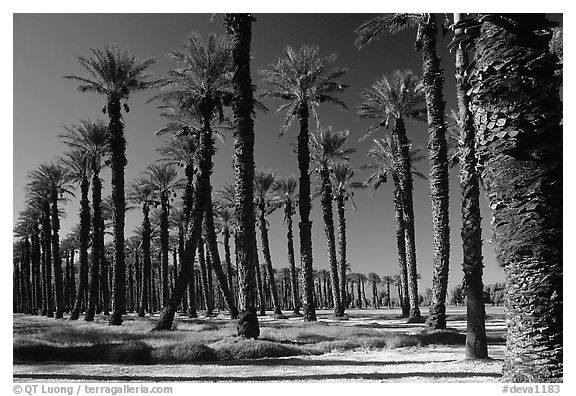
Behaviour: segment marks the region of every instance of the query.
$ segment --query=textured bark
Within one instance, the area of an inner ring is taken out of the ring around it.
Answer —
[[[485,323],[485,313],[482,275],[483,269],[481,220],[479,200],[479,178],[476,168],[475,132],[472,115],[469,110],[469,101],[467,95],[468,85],[465,79],[464,71],[468,64],[467,53],[461,48],[456,48],[456,87],[460,130],[459,159],[460,168],[459,177],[461,197],[462,228],[461,233],[463,245],[463,261],[464,283],[466,294],[467,318],[466,356],[470,359],[484,359],[488,357]]]
[[[312,245],[312,223],[310,220],[311,202],[309,164],[310,160],[309,147],[309,136],[308,125],[309,111],[307,102],[302,102],[299,106],[298,111],[298,115],[300,123],[300,129],[298,137],[298,165],[300,173],[299,184],[299,209],[300,221],[299,225],[300,247],[300,255],[303,278],[304,292],[303,316],[305,321],[316,321],[316,314],[313,295],[314,291],[313,266]]]
[[[77,293],[76,282],[76,278],[74,261],[75,257],[75,249],[73,248],[70,252],[70,263],[69,298],[69,311],[70,309],[70,312],[74,305],[76,293]]]
[[[208,274],[206,266],[206,259],[205,255],[203,238],[200,238],[198,242],[198,254],[199,262],[201,273],[201,279],[203,295],[205,305],[206,315],[212,315],[213,311],[211,291],[208,284]]]
[[[92,183],[92,202],[93,206],[92,229],[92,238],[91,261],[90,272],[89,295],[86,312],[85,311],[84,321],[93,321],[96,309],[99,292],[100,261],[101,255],[98,248],[101,244],[100,239],[103,234],[99,231],[102,223],[101,218],[101,194],[102,186],[97,167],[94,167],[95,170],[93,174]]]
[[[150,293],[152,284],[151,271],[152,267],[151,258],[151,251],[150,247],[151,241],[151,227],[149,217],[149,207],[147,203],[143,203],[142,243],[143,259],[143,285],[142,290],[141,305],[139,313],[140,318],[144,316],[146,311],[151,314],[153,310]]]
[[[69,249],[64,252],[65,257],[65,261],[64,280],[63,288],[64,312],[70,312],[70,302],[69,304],[70,296],[69,298],[70,292],[70,264]]]
[[[169,255],[169,224],[168,220],[169,212],[169,192],[163,192],[161,199],[160,231],[161,259],[161,267],[162,281],[161,285],[162,305],[164,306],[167,304],[169,296],[168,269]]]
[[[417,279],[416,250],[416,246],[414,226],[413,193],[413,188],[412,169],[410,153],[410,145],[406,133],[405,125],[403,119],[397,118],[395,124],[393,134],[397,140],[400,153],[399,157],[400,161],[399,166],[400,172],[399,181],[400,189],[402,196],[403,218],[405,229],[405,236],[406,256],[408,275],[408,297],[410,304],[410,309],[409,318],[413,320],[418,320],[421,316],[419,307]]]
[[[42,287],[41,264],[41,259],[40,242],[38,226],[37,224],[34,224],[34,231],[32,235],[32,256],[31,258],[33,270],[34,288],[34,303],[36,314],[41,315],[42,313]]]
[[[405,225],[403,215],[402,196],[400,188],[400,182],[397,175],[393,175],[393,180],[395,188],[394,193],[394,203],[396,223],[396,237],[400,275],[399,298],[402,311],[402,317],[409,317],[410,311],[410,303],[408,297],[409,293],[408,282],[408,273],[406,257],[405,230]],[[390,295],[388,292],[389,298],[390,300]]]
[[[285,216],[287,227],[287,242],[288,260],[290,267],[290,274],[291,280],[292,294],[293,310],[294,314],[300,316],[300,303],[298,281],[298,277],[295,264],[295,259],[293,235],[293,223],[292,216],[293,210],[292,203],[287,202],[285,208]]]
[[[347,307],[346,282],[347,252],[346,224],[345,211],[345,202],[344,195],[340,192],[339,192],[336,199],[337,203],[337,209],[339,222],[338,231],[339,253],[339,274],[342,314],[345,314],[345,307]]]
[[[324,228],[327,240],[327,244],[329,263],[330,264],[332,293],[334,308],[334,317],[344,317],[344,312],[340,292],[340,283],[338,277],[338,269],[336,253],[336,246],[334,224],[332,202],[332,187],[329,170],[327,166],[323,166],[320,171],[321,185],[321,203],[323,214]]]
[[[255,215],[253,199],[254,177],[254,122],[252,118],[253,108],[253,90],[250,69],[250,51],[253,17],[249,14],[226,14],[224,18],[227,32],[232,36],[234,69],[233,82],[234,93],[232,103],[234,118],[234,159],[233,164],[235,172],[235,211],[238,219],[237,242],[241,301],[239,305],[243,308],[237,327],[238,335],[247,338],[257,338],[260,333],[256,310],[257,301],[256,296],[257,292],[255,272],[255,267],[257,261],[256,244]]]
[[[476,137],[481,175],[492,213],[493,242],[497,259],[506,274],[506,297],[505,308],[508,332],[506,357],[503,367],[503,380],[510,382],[545,382],[562,380],[563,371],[562,204],[562,106],[559,95],[560,80],[553,75],[556,65],[554,56],[548,52],[546,38],[531,34],[545,22],[544,14],[513,14],[507,16],[519,24],[515,31],[510,31],[489,22],[484,22],[476,43],[477,65],[471,81],[471,107],[477,132]]]
[[[100,287],[102,298],[102,306],[103,314],[106,316],[110,314],[110,289],[112,286],[111,276],[109,264],[106,255],[106,250],[104,241],[105,227],[104,219],[101,216],[101,221],[99,230],[100,234],[99,241],[100,245],[99,247],[101,268],[100,281]]]
[[[430,194],[431,200],[433,228],[433,261],[432,294],[427,325],[434,329],[446,329],[446,299],[448,279],[450,243],[449,214],[448,210],[449,202],[449,189],[446,132],[446,126],[444,118],[445,104],[443,97],[443,73],[440,67],[440,61],[436,53],[436,40],[437,28],[434,14],[426,14],[425,21],[420,25],[421,35],[423,70],[422,80],[424,84],[427,110],[429,140],[428,141]]]
[[[124,126],[121,120],[120,99],[111,98],[108,102],[107,109],[110,118],[108,129],[110,136],[112,180],[111,178],[114,219],[114,276],[113,299],[113,311],[109,321],[110,325],[121,325],[123,321],[122,315],[125,311],[126,295],[126,276],[124,244],[125,210],[124,170],[127,163],[126,154],[126,142],[123,130]]]
[[[277,287],[276,286],[276,280],[274,275],[268,237],[268,230],[265,217],[266,208],[265,207],[265,203],[262,199],[258,206],[260,235],[261,237],[262,249],[269,281],[268,283],[275,315],[283,315],[281,310]]]

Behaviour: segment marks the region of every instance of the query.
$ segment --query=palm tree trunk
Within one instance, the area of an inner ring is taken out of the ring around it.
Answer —
[[[100,263],[101,253],[99,248],[101,245],[100,239],[103,234],[99,231],[102,224],[101,217],[101,181],[99,177],[99,170],[96,166],[94,171],[92,183],[92,199],[93,207],[92,230],[92,249],[91,253],[92,261],[90,269],[89,297],[84,318],[85,321],[93,321],[94,319],[99,291]]]
[[[230,241],[230,230],[226,226],[223,231],[223,239],[225,254],[226,276],[228,287],[232,296],[233,302],[235,293],[234,290],[233,278],[231,258]]]
[[[421,316],[419,307],[417,279],[416,250],[414,223],[413,196],[413,188],[412,169],[409,149],[410,145],[406,133],[405,125],[403,119],[399,118],[394,121],[396,121],[393,133],[398,142],[401,173],[400,171],[399,183],[402,196],[403,220],[404,222],[407,270],[408,274],[408,297],[410,305],[409,320],[419,320]]]
[[[427,106],[429,139],[428,144],[428,149],[430,165],[429,175],[433,225],[433,245],[434,249],[432,295],[427,322],[428,326],[434,329],[446,329],[446,310],[445,306],[448,280],[450,244],[449,213],[449,189],[446,132],[446,126],[444,118],[445,104],[442,91],[444,78],[440,66],[440,61],[436,54],[436,38],[437,28],[434,14],[427,14],[427,20],[421,26],[422,39],[423,79]]]
[[[408,274],[406,257],[405,226],[403,215],[402,198],[399,179],[397,175],[393,175],[393,180],[395,188],[394,193],[394,202],[396,222],[396,235],[398,255],[398,259],[400,270],[400,287],[403,293],[399,295],[400,303],[402,311],[402,317],[409,317],[410,313],[410,303],[408,297],[409,293],[408,286]]]
[[[149,207],[147,203],[143,203],[142,244],[143,260],[142,279],[141,300],[140,309],[138,315],[140,317],[144,317],[147,310],[150,315],[152,312],[152,307],[150,303],[150,298],[149,293],[151,285],[151,263],[150,240],[151,231],[149,217]]]
[[[461,234],[463,245],[463,260],[464,284],[466,291],[467,320],[466,355],[468,359],[484,359],[488,358],[485,324],[485,312],[482,275],[483,270],[481,218],[479,200],[479,187],[475,143],[475,132],[472,115],[469,110],[469,101],[466,93],[469,88],[464,76],[464,71],[468,63],[467,52],[461,48],[456,48],[456,86],[459,116],[459,122],[461,129],[459,151],[462,227]],[[458,22],[456,17],[454,23]]]
[[[103,218],[101,216],[101,223],[99,231],[101,235],[99,239],[100,247],[99,245],[101,269],[100,282],[100,288],[102,295],[102,302],[103,314],[106,316],[110,314],[110,288],[111,284],[110,279],[110,268],[108,264],[108,260],[106,256],[106,250],[104,242],[105,226]]]
[[[64,303],[63,292],[63,288],[62,267],[59,244],[59,230],[60,226],[58,208],[58,194],[56,190],[51,191],[51,217],[52,225],[51,223],[52,231],[52,254],[54,273],[54,280],[56,296],[56,309],[55,316],[57,320],[63,318]]]
[[[481,175],[492,213],[493,242],[497,259],[506,274],[507,351],[503,369],[503,380],[509,382],[540,382],[563,381],[563,273],[562,254],[563,218],[562,105],[559,95],[561,80],[553,75],[557,60],[548,50],[548,38],[532,34],[547,23],[544,14],[507,14],[517,25],[509,30],[487,21],[483,23],[476,44],[477,67],[471,81],[473,96],[470,109],[475,116],[476,136]]]
[[[41,316],[42,313],[42,286],[41,267],[41,263],[40,240],[39,235],[38,224],[35,222],[32,237],[32,264],[34,272],[34,302],[36,313]]]
[[[234,301],[234,297],[228,285],[227,279],[222,268],[217,243],[217,238],[215,230],[212,205],[211,192],[211,187],[209,186],[206,199],[207,204],[206,205],[204,221],[204,229],[207,239],[207,246],[210,253],[211,265],[217,278],[218,283],[227,305],[231,319],[237,319],[239,313]]]
[[[316,321],[316,315],[313,296],[314,284],[313,274],[312,237],[312,223],[310,220],[311,202],[309,164],[310,160],[309,149],[309,136],[308,125],[309,111],[307,102],[303,101],[299,106],[298,110],[298,114],[300,122],[300,131],[298,137],[298,164],[300,173],[299,184],[299,207],[300,221],[299,225],[300,233],[300,248],[301,264],[303,272],[303,281],[305,296],[305,302],[303,308],[304,321]]]
[[[69,296],[70,292],[70,260],[69,249],[64,252],[65,256],[65,270],[63,290],[64,308],[64,312],[70,312],[70,302],[69,304],[70,298]]]
[[[255,266],[257,253],[256,242],[255,217],[253,200],[254,176],[254,122],[252,118],[254,100],[252,82],[250,71],[250,51],[252,31],[251,27],[254,19],[250,14],[225,14],[224,18],[227,32],[232,36],[232,51],[234,70],[232,82],[234,90],[232,105],[234,116],[234,159],[235,181],[235,211],[238,219],[237,244],[241,298],[240,304],[242,311],[239,317],[238,335],[247,338],[257,338],[260,332],[256,313],[257,297],[257,291],[255,275]]]
[[[337,207],[339,223],[338,235],[339,243],[340,272],[339,277],[341,298],[342,314],[344,314],[347,304],[346,300],[347,296],[346,289],[346,278],[347,256],[346,222],[345,213],[345,203],[344,196],[340,191],[336,197],[337,203]]]
[[[332,187],[330,179],[330,174],[327,165],[321,168],[320,175],[322,185],[321,188],[321,202],[323,214],[324,228],[327,240],[328,254],[331,273],[332,293],[334,308],[334,317],[344,317],[344,310],[342,306],[340,292],[340,284],[338,278],[338,268],[336,254],[336,247],[332,203]]]
[[[169,197],[165,196],[169,193],[162,193],[161,202],[160,229],[161,261],[161,265],[162,281],[161,285],[162,305],[164,306],[167,304],[169,296],[168,269],[168,265],[169,259],[168,255],[169,247],[169,228],[168,219],[169,205],[168,201]]]
[[[112,197],[114,205],[113,211],[114,213],[114,276],[113,299],[113,311],[109,321],[110,325],[121,325],[123,321],[122,315],[125,311],[126,295],[126,276],[124,244],[125,208],[124,169],[127,163],[126,154],[126,142],[123,130],[124,126],[121,120],[120,100],[111,97],[108,102],[107,108],[110,119],[108,129],[110,136],[111,157],[112,161],[111,167],[112,173]]]
[[[201,277],[202,287],[205,304],[206,312],[206,316],[213,315],[213,310],[211,294],[211,290],[208,284],[208,272],[206,266],[206,261],[203,238],[201,238],[198,243],[198,249],[199,261],[201,272]]]
[[[75,248],[72,248],[70,252],[70,273],[69,296],[69,310],[72,311],[75,301],[75,297],[77,292],[76,283],[76,272],[74,262],[75,264]]]
[[[257,286],[259,305],[259,315],[266,316],[266,295],[265,291],[266,289],[264,283],[262,279],[262,275],[260,269],[260,265],[258,252],[256,249],[255,263]]]
[[[268,235],[268,230],[265,217],[265,202],[263,201],[259,203],[259,224],[262,247],[266,268],[268,275],[269,283],[268,281],[269,289],[271,294],[274,311],[274,315],[278,317],[283,317],[280,305],[276,284],[276,280],[274,275],[269,244]]]
[[[298,316],[300,316],[300,303],[298,282],[298,278],[295,263],[295,259],[293,235],[292,205],[289,201],[285,207],[285,217],[287,224],[287,239],[288,259],[290,266],[290,271],[292,291],[293,313]]]

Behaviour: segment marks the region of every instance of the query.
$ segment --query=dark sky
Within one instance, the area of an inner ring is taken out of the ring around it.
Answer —
[[[54,160],[65,148],[56,136],[63,132],[63,125],[77,124],[80,119],[104,116],[100,111],[106,100],[96,94],[77,92],[77,83],[61,78],[66,74],[84,73],[75,58],[79,55],[88,56],[90,48],[102,48],[110,43],[117,43],[128,48],[138,58],[154,57],[157,61],[150,70],[159,78],[174,66],[165,55],[169,50],[181,48],[187,33],[197,30],[204,38],[209,33],[225,34],[219,14],[211,21],[212,14],[15,14],[13,37],[14,94],[13,165],[13,221],[24,207],[24,189],[27,173],[42,163]],[[421,56],[414,48],[415,31],[411,30],[382,39],[360,51],[354,47],[354,29],[371,18],[371,14],[256,14],[257,21],[253,26],[252,57],[252,75],[255,82],[259,81],[258,69],[274,60],[288,44],[297,48],[304,44],[318,45],[323,56],[338,53],[335,65],[349,69],[343,80],[350,86],[341,97],[351,111],[345,112],[322,104],[319,110],[321,125],[350,131],[350,145],[358,150],[350,160],[356,168],[367,162],[365,155],[371,141],[357,142],[368,124],[358,119],[354,110],[360,101],[359,90],[370,86],[376,79],[397,69],[409,69],[421,75]],[[368,192],[357,192],[355,199],[358,211],[348,207],[348,256],[354,272],[374,271],[381,275],[398,273],[392,190],[390,183],[385,185],[373,196]],[[163,139],[152,134],[165,123],[158,115],[157,104],[145,102],[156,92],[136,92],[130,99],[130,113],[125,115],[125,131],[128,145],[127,152],[126,182],[128,183],[159,157],[156,151]],[[258,115],[255,125],[255,156],[257,167],[277,169],[281,177],[297,173],[297,162],[289,146],[296,141],[297,125],[293,125],[283,138],[278,137],[284,114],[273,114],[280,102],[268,100],[267,105],[272,111],[265,115]],[[432,228],[428,180],[415,179],[414,191],[418,271],[422,274],[420,291],[431,285],[432,265]],[[450,289],[461,281],[460,203],[456,170],[451,170],[450,214],[451,240]],[[269,218],[273,266],[278,268],[287,266],[285,232],[281,213],[275,213]],[[232,179],[232,136],[218,144],[213,177],[214,190]],[[482,197],[482,206],[485,267],[485,284],[503,280],[503,273],[496,263],[492,248],[486,241],[490,238],[489,213]],[[319,203],[315,201],[313,211],[314,268],[328,268],[325,239]],[[446,79],[444,91],[448,109],[455,107],[453,55],[445,49],[450,37],[439,37],[438,47]],[[415,146],[427,147],[426,125],[407,122],[408,133]],[[78,203],[73,197],[66,207],[67,216],[62,221],[61,235],[65,236],[77,221]],[[140,210],[127,213],[126,235],[130,236],[140,221]],[[110,169],[103,171],[105,194],[110,192]],[[428,174],[428,160],[418,163],[421,173]],[[358,175],[361,180],[367,173],[360,170]]]

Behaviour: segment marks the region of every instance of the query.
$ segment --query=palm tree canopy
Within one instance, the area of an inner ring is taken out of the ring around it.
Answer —
[[[371,272],[367,274],[367,279],[371,282],[377,284],[378,284],[382,281],[379,275],[374,272]]]
[[[51,193],[56,192],[58,199],[64,202],[67,200],[66,195],[74,196],[72,183],[73,177],[67,169],[57,163],[43,163],[36,169],[29,173],[28,177],[30,181],[27,186],[28,191],[27,192],[28,197],[33,200],[38,199],[49,199]]]
[[[175,167],[169,164],[150,164],[144,173],[144,174],[148,182],[157,192],[160,196],[168,197],[172,194],[177,194],[174,192],[184,186],[184,180],[178,176],[178,173]]]
[[[141,177],[133,180],[129,185],[126,194],[127,201],[137,204],[150,204],[154,205],[158,202],[158,198],[155,190],[147,178]]]
[[[271,195],[273,187],[276,182],[278,178],[276,171],[269,170],[265,170],[257,169],[254,175],[254,187],[255,201],[258,203],[264,202],[267,208],[266,214],[269,214],[275,210],[278,206]]]
[[[59,160],[65,168],[66,168],[70,175],[73,182],[80,184],[84,180],[90,178],[92,174],[91,162],[88,156],[83,151],[77,150],[73,150],[64,153],[64,156]]]
[[[410,13],[399,13],[395,14],[391,14],[378,16],[363,24],[355,31],[358,36],[355,41],[356,48],[361,48],[370,43],[388,34],[393,34],[411,27],[418,27],[426,14]]]
[[[390,120],[395,120],[406,117],[422,122],[426,121],[425,92],[424,86],[420,78],[408,70],[402,71],[397,70],[389,77],[385,75],[374,83],[370,89],[362,89],[360,94],[364,101],[358,107],[358,114],[360,118],[367,119],[375,119],[376,123],[370,126],[364,133],[360,140],[362,140],[370,135],[375,131],[382,127],[388,127]]]
[[[350,148],[346,149],[343,148],[347,141],[349,134],[349,130],[335,131],[330,127],[321,128],[315,133],[311,133],[309,141],[310,153],[310,158],[316,169],[323,167],[328,167],[339,161],[345,161],[349,159],[349,155],[355,152],[355,149]]]
[[[349,163],[345,162],[335,163],[331,168],[330,176],[333,185],[334,195],[342,194],[345,200],[351,200],[354,208],[356,211],[356,206],[353,198],[354,194],[354,190],[362,190],[366,189],[366,185],[362,182],[354,181],[355,171]]]
[[[122,48],[116,44],[111,44],[103,50],[97,49],[91,49],[92,56],[87,58],[80,56],[78,58],[79,63],[88,73],[88,77],[84,77],[73,75],[66,75],[64,78],[76,80],[80,83],[78,90],[82,92],[95,92],[104,95],[110,100],[115,100],[128,99],[130,93],[137,90],[147,89],[154,86],[159,82],[150,80],[151,75],[147,74],[147,70],[155,61],[152,57],[144,60],[139,60],[130,54],[127,49]]]
[[[348,70],[344,68],[329,69],[329,66],[336,60],[336,53],[323,58],[319,58],[319,48],[315,46],[303,46],[297,51],[291,47],[287,47],[282,58],[277,58],[275,62],[260,70],[260,74],[264,76],[262,81],[263,89],[260,96],[266,98],[272,98],[281,99],[287,102],[279,107],[276,112],[278,113],[286,110],[286,117],[280,133],[284,134],[298,114],[299,105],[307,104],[319,127],[319,118],[316,110],[320,104],[326,102],[334,104],[346,110],[346,105],[333,94],[341,92],[348,86],[338,81]]]
[[[387,182],[387,177],[394,174],[398,175],[400,172],[398,154],[399,156],[399,150],[397,141],[391,135],[387,134],[382,138],[373,140],[373,144],[367,154],[373,163],[360,167],[363,169],[367,169],[375,171],[371,175],[366,178],[364,184],[370,187],[373,193],[382,185],[380,184]],[[415,169],[414,164],[426,158],[419,153],[423,150],[419,147],[410,149],[410,153],[412,168],[412,174],[424,179],[427,179],[423,174]]]
[[[165,141],[163,146],[156,150],[162,155],[161,162],[173,166],[179,166],[184,167],[195,164],[196,154],[198,146],[198,141],[196,136],[192,135],[176,135]]]
[[[98,170],[102,167],[102,159],[109,154],[110,150],[109,143],[109,134],[106,122],[103,119],[99,118],[95,120],[91,119],[85,120],[81,120],[78,125],[64,126],[65,132],[57,136],[69,147],[73,150],[78,151],[85,154],[90,161],[92,168],[92,173],[97,166]]]
[[[205,42],[198,33],[191,33],[187,38],[183,49],[170,51],[168,55],[171,59],[178,63],[179,68],[169,71],[167,76],[159,82],[163,91],[150,100],[159,99],[167,103],[177,103],[182,107],[194,109],[198,114],[202,113],[199,107],[204,100],[210,100],[214,106],[214,115],[218,116],[220,120],[224,119],[223,105],[229,105],[232,97],[231,88],[231,83],[233,67],[232,56],[232,45],[225,37],[218,39],[215,34],[210,34]]]

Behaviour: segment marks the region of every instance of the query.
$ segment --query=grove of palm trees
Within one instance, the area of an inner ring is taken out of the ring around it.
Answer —
[[[224,14],[14,14],[13,341],[13,376],[15,381],[164,382],[228,381],[563,382],[563,72],[562,14],[405,13],[389,14]]]

